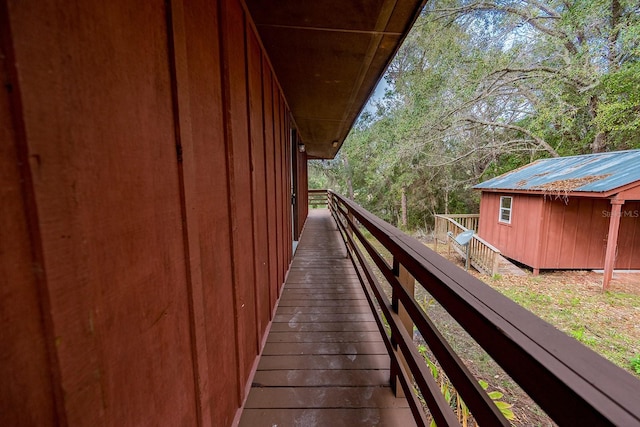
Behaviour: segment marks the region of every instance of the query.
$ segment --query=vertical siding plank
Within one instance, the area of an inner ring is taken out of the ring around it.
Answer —
[[[266,61],[263,62],[264,124],[264,133],[265,155],[266,182],[268,223],[267,226],[268,230],[270,290],[270,305],[271,309],[270,316],[273,317],[273,311],[278,295],[278,272],[277,241],[278,241],[277,230],[276,181],[275,158],[274,125],[273,102],[273,84],[270,70]]]
[[[256,314],[258,322],[259,346],[270,319],[270,313],[268,257],[267,222],[267,196],[265,184],[266,180],[264,158],[265,158],[263,125],[262,72],[261,54],[260,46],[252,28],[247,25],[248,67],[249,87],[249,107],[251,152],[251,162],[253,197],[254,243],[255,256],[254,261],[256,276]]]
[[[286,114],[284,100],[280,94],[278,101],[280,110],[281,166],[281,176],[282,206],[282,227],[284,240],[282,250],[283,263],[282,266],[283,281],[288,269],[289,261],[289,253],[292,242],[290,235],[291,228],[289,222],[291,215],[290,190],[288,155],[290,145],[288,136],[289,132]]]
[[[292,146],[291,141],[291,131],[289,127],[288,116],[284,100],[283,98],[282,103],[283,131],[284,153],[283,188],[284,200],[284,216],[286,237],[285,254],[285,266],[284,270],[286,275],[290,261],[290,254],[292,250],[292,226],[291,221],[292,217],[291,190],[291,150]]]
[[[227,171],[227,155],[224,142],[224,126],[222,104],[222,87],[220,61],[219,26],[217,3],[206,0],[188,1],[185,10],[189,80],[189,93],[193,151],[190,167],[186,154],[184,160],[185,166],[194,170],[194,200],[190,206],[198,222],[199,234],[191,237],[199,247],[201,264],[200,269],[204,315],[203,323],[195,326],[206,330],[208,376],[199,380],[206,383],[209,393],[201,397],[203,407],[208,406],[211,412],[210,419],[203,415],[203,425],[230,425],[238,405],[239,386],[238,379],[233,373],[238,365],[233,302],[233,278],[232,273],[228,183]]]
[[[226,139],[228,158],[228,173],[230,180],[231,229],[233,252],[234,292],[236,316],[237,342],[239,359],[238,378],[240,385],[239,403],[244,399],[245,385],[258,352],[255,307],[255,278],[253,262],[253,229],[251,185],[247,101],[246,51],[244,22],[244,12],[237,0],[222,0],[222,9],[223,61],[225,89],[225,111]],[[242,49],[242,53],[238,54],[238,49]]]
[[[181,191],[181,207],[183,222],[184,248],[187,267],[186,273],[189,298],[190,330],[195,387],[194,393],[198,425],[211,424],[211,410],[209,396],[209,382],[207,344],[206,340],[204,294],[202,278],[202,264],[199,238],[200,234],[198,212],[201,208],[197,193],[197,175],[192,127],[190,96],[189,65],[187,59],[187,36],[185,26],[184,6],[181,0],[173,0],[169,2],[168,20],[169,46],[174,112],[174,124],[176,128],[176,145],[179,151],[178,168]],[[194,2],[189,5],[194,8]]]
[[[275,185],[276,211],[277,261],[277,276],[278,296],[284,280],[283,269],[284,262],[283,254],[284,240],[282,220],[283,216],[282,200],[283,196],[282,191],[282,155],[281,122],[280,97],[278,88],[274,79],[273,82],[273,101],[274,123],[274,135]]]
[[[589,243],[588,261],[589,265],[601,265],[597,268],[602,268],[604,264],[604,259],[606,248],[606,244],[608,232],[608,219],[605,215],[605,211],[610,211],[610,204],[608,200],[598,200],[592,199],[590,212],[591,216],[591,221],[589,225],[588,235]]]
[[[10,91],[3,90],[0,99],[0,252],[0,271],[3,278],[0,282],[0,293],[2,297],[2,362],[0,366],[0,376],[3,380],[0,389],[0,414],[5,425],[55,425],[57,419],[62,424],[66,423],[51,319],[46,278],[42,270],[42,246],[30,172],[18,74],[15,64],[8,11],[6,2],[0,2],[0,81],[11,87]]]
[[[640,212],[640,202],[627,201],[622,207],[622,211],[623,215],[621,219],[619,234],[618,249],[618,257],[616,261],[615,268],[620,269],[636,269],[640,268],[640,256],[639,252],[640,244]]]
[[[579,200],[579,208],[578,210],[579,218],[577,218],[576,231],[574,246],[575,255],[574,260],[574,265],[590,265],[590,255],[594,242],[597,238],[594,234],[592,230],[594,210],[594,206],[593,199],[586,198]]]

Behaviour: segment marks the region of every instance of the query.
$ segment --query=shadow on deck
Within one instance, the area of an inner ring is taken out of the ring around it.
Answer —
[[[364,425],[413,426],[415,422],[405,398],[395,398],[390,386],[390,359],[342,239],[328,210],[311,210],[287,278],[272,325],[240,422],[240,426],[347,426]]]

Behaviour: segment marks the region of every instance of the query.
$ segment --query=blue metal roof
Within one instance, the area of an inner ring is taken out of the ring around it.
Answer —
[[[607,192],[623,186],[640,180],[640,150],[623,151],[544,159],[536,161],[530,164],[474,186],[475,189],[542,191],[586,192]]]

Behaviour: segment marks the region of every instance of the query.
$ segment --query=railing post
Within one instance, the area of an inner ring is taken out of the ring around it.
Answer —
[[[492,252],[493,259],[492,266],[492,275],[494,275],[498,273],[500,258],[499,260],[500,255],[494,252]]]
[[[393,262],[393,271],[400,284],[413,299],[414,296],[415,284],[415,280],[407,270],[394,257]],[[413,330],[414,324],[409,314],[399,301],[399,290],[394,287],[392,295],[392,308],[399,316],[403,326],[408,332],[411,337],[413,337]],[[396,397],[405,397],[404,392],[398,381],[399,372],[395,370],[394,366],[391,366],[391,385]],[[403,365],[406,372],[411,372],[401,352],[399,352],[397,344],[392,335],[391,340],[397,353],[398,359]]]
[[[438,216],[434,216],[434,250],[437,254],[438,246],[438,242],[440,231],[440,227],[441,227],[440,223],[440,219]]]

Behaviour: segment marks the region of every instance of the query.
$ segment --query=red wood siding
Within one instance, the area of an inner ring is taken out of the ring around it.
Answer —
[[[240,4],[233,0],[222,0],[223,21],[222,26],[222,37],[225,91],[226,114],[225,118],[227,150],[229,166],[230,191],[233,199],[231,211],[231,226],[234,285],[234,305],[236,312],[237,329],[239,334],[236,338],[240,361],[239,379],[246,378],[249,374],[254,360],[258,352],[257,333],[255,284],[253,240],[252,195],[250,167],[247,92],[246,55],[237,53],[246,51],[244,21],[244,13]]]
[[[512,194],[486,193],[482,194],[481,202],[479,235],[502,251],[506,256],[534,268],[547,269],[603,269],[611,209],[609,199],[578,198],[574,197],[566,200],[547,197]],[[620,226],[617,257],[615,268],[622,269],[640,269],[640,202],[626,202],[623,206],[623,215]],[[497,222],[500,195],[513,195],[512,220],[510,226]]]
[[[240,1],[170,1],[89,3],[47,2],[0,2],[2,80],[12,86],[0,96],[0,259],[2,307],[0,411],[3,425],[231,425],[247,393],[246,388],[291,257],[289,112],[276,79]]]
[[[617,257],[615,264],[615,269],[640,269],[640,201],[627,201],[622,207],[622,214],[619,232]],[[607,211],[611,211],[610,206]]]
[[[542,238],[540,267],[549,269],[578,268],[603,268],[609,222],[608,218],[603,215],[603,211],[610,210],[609,200],[577,198],[570,198],[566,204],[563,200],[546,200],[547,209],[545,213],[545,231]]]
[[[20,113],[20,95],[16,87],[8,97],[4,90],[0,99],[0,317],[0,336],[2,343],[0,350],[0,373],[2,380],[0,387],[0,417],[10,425],[40,426],[50,424],[57,411],[55,403],[62,404],[60,384],[52,384],[53,377],[59,377],[55,357],[48,358],[47,347],[54,348],[55,339],[51,327],[46,290],[46,283],[42,274],[42,256],[37,226],[37,214],[33,208],[34,200],[28,168],[28,156],[22,120]],[[8,40],[2,39],[0,65],[0,78],[2,82],[15,81],[15,70],[11,65],[12,56],[7,44]],[[8,26],[5,11],[0,10],[0,35]]]
[[[256,282],[257,308],[256,312],[260,338],[264,335],[267,326],[270,319],[269,272],[267,225],[267,197],[264,138],[262,70],[262,56],[258,40],[253,31],[248,30],[247,35],[249,82],[249,105],[250,119],[252,187],[254,199],[253,209],[254,231],[254,238]]]
[[[185,11],[185,21],[189,87],[186,95],[190,101],[190,116],[193,144],[192,164],[195,170],[194,179],[189,183],[193,188],[195,200],[188,206],[196,206],[198,233],[190,236],[196,242],[200,260],[199,282],[202,288],[204,316],[195,320],[200,327],[191,329],[205,334],[204,349],[207,376],[200,380],[207,385],[202,396],[203,417],[206,421],[208,413],[213,425],[225,425],[229,423],[236,409],[241,386],[235,375],[217,375],[218,372],[235,372],[238,364],[238,352],[236,346],[236,335],[232,270],[233,260],[231,250],[219,250],[231,247],[230,195],[227,171],[228,164],[225,143],[225,134],[220,62],[220,44],[216,32],[210,29],[218,27],[218,9],[214,1],[200,0],[192,3]],[[186,148],[183,143],[184,167],[189,168]],[[210,52],[206,56],[201,52]]]
[[[278,255],[277,214],[276,181],[276,168],[275,164],[276,152],[275,148],[273,98],[273,91],[272,74],[265,61],[263,61],[263,73],[262,73],[264,129],[265,155],[266,179],[265,183],[267,193],[271,195],[267,200],[267,235],[269,248],[268,252],[269,260],[269,283],[270,307],[274,307],[276,301],[278,296],[278,276],[279,260]],[[273,316],[273,310],[270,315]]]
[[[277,295],[279,296],[281,287],[284,282],[284,245],[287,244],[283,225],[285,212],[283,208],[282,179],[283,169],[283,154],[282,134],[281,130],[282,124],[282,118],[280,108],[280,95],[279,95],[276,82],[272,81],[273,90],[272,92],[273,96],[274,134],[274,139],[275,189],[274,193],[276,208],[276,225],[275,232],[277,244]]]
[[[481,199],[480,212],[480,220],[478,234],[500,250],[506,256],[531,266],[535,264],[538,242],[538,230],[541,222],[542,204],[538,197],[523,195],[512,194],[489,193],[484,192]],[[506,224],[498,221],[500,202],[500,196],[512,196],[511,224]]]

